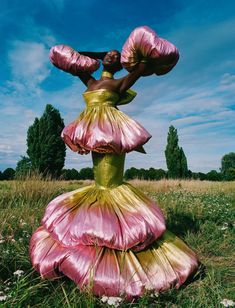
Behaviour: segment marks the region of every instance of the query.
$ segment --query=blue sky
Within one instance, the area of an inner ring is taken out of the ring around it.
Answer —
[[[141,123],[153,136],[145,147],[147,155],[133,152],[127,155],[126,168],[133,166],[146,168],[153,167],[166,169],[164,153],[168,128],[172,124],[178,129],[179,143],[183,148],[187,157],[189,168],[193,171],[207,172],[213,169],[219,170],[221,158],[225,153],[235,152],[235,1],[206,0],[190,1],[183,0],[157,1],[140,0],[130,1],[110,1],[40,0],[8,1],[0,0],[0,35],[1,39],[0,50],[0,121],[1,125],[0,138],[0,170],[10,167],[14,168],[21,155],[25,155],[27,130],[34,120],[42,114],[46,104],[50,103],[59,110],[66,124],[74,120],[84,107],[82,92],[86,89],[77,78],[58,70],[51,65],[48,56],[50,47],[57,44],[67,44],[78,50],[100,51],[114,49],[120,50],[132,30],[137,26],[146,25],[154,29],[160,37],[166,38],[177,46],[180,52],[180,59],[174,70],[167,75],[159,77],[155,76],[141,78],[133,88],[139,93],[132,103],[120,109]],[[65,167],[78,169],[91,165],[91,155],[81,156],[67,149],[66,162]],[[94,76],[99,77],[100,70]],[[127,74],[124,70],[119,75]]]

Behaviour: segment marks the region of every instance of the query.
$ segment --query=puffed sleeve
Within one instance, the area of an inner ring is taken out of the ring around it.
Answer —
[[[137,94],[136,92],[130,89],[128,89],[121,98],[117,104],[118,105],[122,105],[130,103],[135,97]]]
[[[92,73],[98,69],[100,65],[99,61],[95,59],[91,59],[90,57],[82,55],[77,52],[70,47],[65,45],[59,45],[52,47],[50,51],[50,60],[54,66],[55,65],[58,68],[64,71],[76,76],[79,72],[87,72]]]
[[[121,54],[121,62],[124,68],[126,68],[130,72],[135,69],[136,65],[141,62],[146,62],[153,69],[154,73],[158,75],[162,75],[167,73],[175,66],[178,61],[179,57],[179,52],[177,48],[171,43],[166,40],[159,37],[157,35],[153,30],[146,26],[142,26],[137,28],[133,30],[124,45]],[[147,73],[144,75],[148,75],[148,71]]]

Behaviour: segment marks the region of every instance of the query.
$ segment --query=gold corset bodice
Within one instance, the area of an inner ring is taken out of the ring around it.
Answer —
[[[119,95],[116,93],[112,91],[104,89],[100,89],[96,90],[83,93],[83,96],[86,103],[87,107],[102,106],[106,106],[115,107],[119,99]]]
[[[96,90],[85,92],[83,94],[84,99],[86,103],[87,107],[104,106],[114,107],[117,105],[121,105],[126,104],[132,101],[136,95],[136,92],[133,92],[135,91],[128,89],[122,97],[119,96],[119,94],[113,91],[105,89],[99,89],[97,90]]]

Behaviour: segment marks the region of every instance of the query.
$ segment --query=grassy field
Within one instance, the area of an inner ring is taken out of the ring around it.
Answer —
[[[224,307],[220,302],[224,299],[234,300],[234,243],[235,182],[212,182],[163,180],[158,182],[138,181],[132,181],[132,184],[138,187],[157,202],[164,212],[167,218],[168,228],[187,242],[189,246],[197,252],[205,268],[204,275],[198,275],[194,281],[178,290],[170,290],[154,297],[147,295],[134,302],[122,302],[119,307],[204,307]],[[45,207],[50,200],[63,192],[72,190],[88,184],[84,182],[62,182],[44,181],[37,178],[26,181],[0,182],[0,211],[1,215],[0,234],[0,307],[83,307],[110,307],[88,293],[80,293],[74,283],[65,278],[52,281],[44,281],[32,270],[28,255],[29,240],[33,231],[39,226]]]

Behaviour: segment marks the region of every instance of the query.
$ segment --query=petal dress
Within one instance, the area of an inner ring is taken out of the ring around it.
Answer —
[[[53,279],[64,274],[76,283],[81,290],[91,289],[94,294],[100,296],[122,296],[129,300],[142,295],[148,290],[160,292],[174,287],[179,288],[192,273],[196,271],[199,262],[197,256],[183,241],[167,230],[163,213],[156,203],[130,184],[123,181],[125,153],[135,150],[143,150],[143,146],[151,136],[142,126],[119,110],[117,106],[131,101],[136,94],[130,90],[121,98],[117,93],[104,89],[84,92],[84,98],[87,106],[77,119],[63,130],[62,137],[71,149],[82,154],[91,151],[94,167],[94,184],[63,194],[51,201],[47,207],[41,225],[33,234],[30,244],[30,255],[33,266],[43,278]]]

